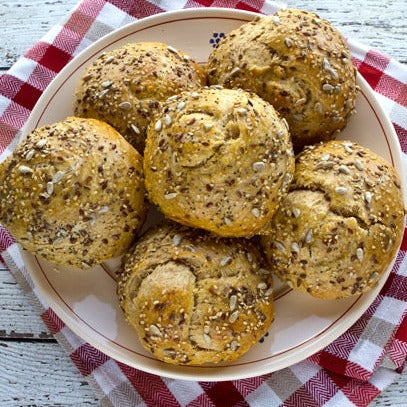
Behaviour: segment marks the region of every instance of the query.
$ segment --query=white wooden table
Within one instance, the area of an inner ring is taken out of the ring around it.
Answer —
[[[7,271],[0,268],[0,406],[98,406],[92,390],[48,331],[30,301],[24,294]],[[350,1],[324,0],[304,1],[286,1],[291,6],[316,11],[339,27],[345,35],[370,45],[392,56],[402,62],[407,63],[407,0],[363,0]],[[4,72],[57,21],[68,13],[77,0],[0,0],[0,73]],[[407,406],[407,372],[372,403],[371,407],[396,406]]]

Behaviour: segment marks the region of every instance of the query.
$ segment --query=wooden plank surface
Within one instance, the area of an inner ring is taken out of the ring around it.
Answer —
[[[97,401],[90,387],[72,364],[69,358],[50,335],[30,300],[21,290],[8,272],[0,268],[0,406],[17,406],[22,405],[45,406],[97,406]],[[402,62],[407,62],[407,46],[406,35],[407,7],[406,0],[359,0],[353,1],[321,0],[309,1],[286,1],[289,6],[315,11],[338,26],[345,35],[358,40],[392,56]],[[75,5],[76,0],[0,0],[0,24],[2,41],[0,43],[0,73],[5,71],[22,54],[28,49]],[[407,406],[407,374],[404,374],[372,403],[370,407],[398,406]]]

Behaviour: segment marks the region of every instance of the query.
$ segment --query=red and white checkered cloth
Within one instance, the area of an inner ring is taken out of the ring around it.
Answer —
[[[115,361],[92,347],[74,334],[50,309],[34,286],[25,269],[16,244],[4,228],[0,227],[0,250],[3,260],[22,287],[32,294],[50,331],[69,354],[78,369],[94,388],[103,406],[220,406],[279,406],[365,406],[398,376],[403,369],[407,354],[407,237],[406,233],[392,273],[380,294],[364,315],[344,334],[323,350],[304,361],[275,373],[244,380],[221,382],[191,382],[169,379],[145,373]],[[56,26],[6,73],[0,77],[0,160],[15,144],[21,130],[40,95],[55,76],[73,57],[98,38],[128,22],[171,9],[208,6],[229,7],[271,13],[276,12],[277,4],[262,0],[171,0],[83,0],[63,22]],[[373,50],[349,41],[355,65],[376,92],[380,101],[392,120],[404,152],[407,152],[407,68]]]

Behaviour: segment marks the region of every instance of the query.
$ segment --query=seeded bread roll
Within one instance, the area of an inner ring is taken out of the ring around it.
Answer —
[[[101,55],[85,70],[77,86],[75,105],[75,112],[77,116],[94,118],[105,121],[115,128],[143,155],[146,130],[152,113],[156,111],[161,102],[169,97],[182,91],[195,89],[205,84],[205,74],[203,69],[187,55],[166,44],[151,42],[141,42],[126,45]]]
[[[85,269],[124,252],[132,242],[134,235],[142,225],[146,210],[142,165],[142,156],[110,126],[97,120],[70,117],[63,121],[36,129],[23,140],[8,159],[0,165],[0,220],[24,248],[53,262]]]
[[[249,236],[258,233],[271,218],[281,198],[286,192],[294,170],[294,161],[291,143],[286,125],[280,119],[273,107],[255,95],[244,91],[214,88],[205,88],[196,92],[186,92],[172,98],[164,104],[149,127],[146,143],[144,165],[147,190],[151,201],[158,205],[167,217],[180,223],[209,230],[220,236],[230,237]]]
[[[333,141],[310,148],[298,156],[295,174],[290,190],[272,221],[271,235],[262,239],[267,257],[277,275],[295,289],[306,291],[316,297],[328,299],[338,299],[367,291],[375,285],[396,254],[403,233],[404,211],[399,179],[393,168],[383,159],[363,146],[347,141]]]
[[[159,359],[168,363],[198,365],[223,361],[234,361],[250,349],[266,332],[274,317],[271,272],[264,267],[262,256],[251,243],[243,239],[220,239],[204,231],[167,222],[148,232],[126,257],[123,271],[118,280],[118,293],[121,306],[130,325],[136,329],[143,347]]]
[[[299,150],[305,145],[334,138],[339,131],[345,127],[349,116],[354,108],[357,91],[356,80],[356,71],[352,64],[350,52],[344,38],[339,31],[328,22],[320,18],[314,13],[292,9],[280,10],[275,16],[262,17],[244,25],[225,36],[209,57],[207,67],[209,84],[222,84],[229,88],[241,88],[251,90],[273,105],[288,122],[295,150]]]

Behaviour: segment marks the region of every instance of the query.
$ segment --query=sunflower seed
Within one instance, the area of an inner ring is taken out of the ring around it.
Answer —
[[[350,171],[348,167],[344,165],[340,165],[342,166],[339,166],[338,171],[344,174],[348,174],[346,175],[350,174]]]
[[[247,109],[245,108],[239,107],[241,108],[236,109],[237,113],[242,116],[246,114],[247,113]]]
[[[109,91],[109,89],[106,89],[104,90],[100,92],[99,91],[98,97],[99,99],[103,99],[105,96]]]
[[[253,170],[256,172],[263,171],[265,168],[265,163],[261,161],[253,163]]]
[[[318,163],[317,163],[315,167],[317,169],[329,169],[333,168],[334,164],[334,162],[330,161],[322,161]]]
[[[181,244],[182,236],[178,234],[176,234],[175,236],[174,234],[173,241],[174,246],[179,246],[180,242]]]
[[[362,248],[358,248],[356,251],[356,256],[360,262],[362,261],[364,256],[364,252]]]
[[[278,241],[274,241],[274,243],[273,244],[276,249],[281,251],[285,252],[285,247],[282,243]]]
[[[114,56],[110,56],[106,59],[105,64],[109,64],[110,63],[115,59]]]
[[[232,312],[235,308],[237,303],[237,296],[235,295],[231,295],[229,303],[230,309]]]
[[[229,321],[230,323],[234,323],[237,319],[239,315],[239,311],[234,311],[229,317]]]
[[[284,42],[287,48],[290,48],[293,44],[291,40],[292,39],[286,38],[285,38]]]
[[[260,214],[260,212],[258,208],[253,208],[251,211],[252,215],[257,218],[259,218]]]
[[[239,345],[237,341],[233,341],[230,343],[230,347],[232,351],[236,351],[239,347]]]
[[[370,277],[368,281],[370,283],[372,283],[379,279],[380,274],[376,272],[374,272]]]
[[[54,184],[52,182],[48,182],[46,186],[47,192],[50,195],[52,195],[54,188]]]
[[[109,88],[113,83],[112,81],[108,80],[103,82],[102,82],[101,86],[104,88]]]
[[[124,102],[123,102],[119,104],[119,108],[126,111],[130,110],[132,106],[130,102],[126,101]]]
[[[356,159],[355,162],[355,166],[356,164],[357,169],[361,171],[364,170],[364,165],[360,160]]]
[[[150,334],[154,336],[160,336],[162,335],[160,330],[159,329],[156,325],[150,325],[149,330]]]
[[[65,172],[61,171],[57,171],[54,175],[52,179],[53,184],[54,183],[56,183],[60,182],[65,174]]]
[[[209,325],[205,325],[203,330],[205,334],[209,334],[210,329]]]
[[[89,73],[90,74],[86,74],[82,79],[84,79],[82,80],[86,82],[90,80],[93,76],[93,75]]]
[[[314,107],[315,110],[319,113],[323,113],[323,111],[322,104],[318,102],[317,102]]]
[[[299,245],[295,242],[293,242],[291,246],[292,251],[296,253],[299,253],[300,249],[299,250]]]
[[[165,193],[164,198],[168,200],[173,199],[177,196],[177,193],[168,193],[170,194],[166,194]]]
[[[335,192],[336,190],[336,193],[340,195],[344,195],[347,191],[347,188],[343,187],[336,187]]]
[[[265,291],[264,296],[267,297],[273,294],[273,289],[271,286],[269,289]]]
[[[388,252],[391,248],[393,244],[393,242],[391,238],[389,238],[385,251]]]
[[[258,289],[262,290],[266,290],[267,288],[267,284],[263,282],[260,282],[257,286]]]
[[[30,150],[27,154],[26,156],[26,160],[28,161],[32,159],[34,155],[35,151],[34,150]]]
[[[41,149],[46,145],[47,141],[46,139],[42,139],[40,140],[36,143],[36,147],[40,149]]]
[[[157,120],[157,123],[156,121],[154,128],[156,132],[161,131],[162,127],[162,123],[161,120]]]
[[[98,213],[101,214],[103,214],[109,212],[109,207],[107,206],[103,206],[99,209]]]
[[[230,71],[230,75],[233,75],[240,71],[240,68],[239,67],[235,67]]]
[[[211,338],[208,334],[204,333],[203,336],[203,337],[205,341],[205,342],[209,343],[211,342]]]
[[[322,87],[323,91],[328,92],[330,92],[334,90],[335,89],[334,86],[330,85],[332,84],[326,83],[322,85]]]
[[[191,97],[194,99],[198,99],[199,98],[199,94],[197,92],[193,92],[192,94],[191,92]]]
[[[299,99],[295,102],[294,106],[299,106],[305,104],[307,100],[305,99],[307,98],[301,98]]]
[[[213,124],[205,123],[204,126],[203,125],[205,131],[209,131],[211,128],[212,130]]]
[[[280,20],[278,16],[273,16],[272,19],[274,24],[278,26],[280,24]]]
[[[137,134],[140,134],[140,130],[139,129],[135,124],[131,124],[130,126],[133,131]]]
[[[28,239],[31,243],[33,240],[33,234],[29,231],[28,230],[26,234]]]
[[[178,53],[177,49],[173,48],[175,47],[169,46],[167,47],[168,51],[169,51],[173,53]]]
[[[372,197],[372,193],[368,191],[366,191],[365,194],[365,199],[368,204],[370,204]]]
[[[172,121],[171,117],[167,114],[166,113],[164,120],[164,121],[167,127],[168,126],[172,123]]]
[[[18,168],[18,171],[22,174],[29,174],[33,172],[33,170],[29,167],[24,165],[20,165]]]
[[[296,208],[293,208],[292,213],[295,218],[297,218],[301,213],[300,209]]]
[[[64,238],[63,237],[60,237],[56,238],[54,241],[53,239],[53,244],[59,244],[64,242]]]
[[[232,258],[230,257],[225,257],[220,260],[220,264],[222,267],[226,265],[227,264],[229,264],[232,260]]]
[[[309,229],[306,234],[305,237],[305,243],[309,244],[312,240],[313,236],[313,232],[312,229]]]
[[[184,109],[185,107],[185,103],[184,101],[180,101],[177,106],[177,110],[180,111]]]

